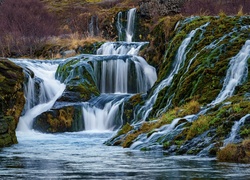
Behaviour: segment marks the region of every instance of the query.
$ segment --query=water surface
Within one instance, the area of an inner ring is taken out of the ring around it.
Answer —
[[[102,143],[112,136],[112,132],[105,132],[101,133],[93,132],[82,132],[55,134],[43,134],[31,131],[31,133],[17,132],[18,136],[19,144],[6,148],[0,149],[0,178],[3,179],[176,179],[199,178],[230,179],[234,178],[241,179],[246,179],[250,178],[250,165],[245,164],[221,163],[212,158],[205,158],[190,156],[165,156],[159,152],[141,152],[136,150],[126,149],[119,147],[106,146]]]

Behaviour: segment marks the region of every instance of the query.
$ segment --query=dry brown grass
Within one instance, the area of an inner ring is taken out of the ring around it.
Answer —
[[[50,44],[65,47],[70,50],[75,49],[76,49],[80,46],[83,46],[87,44],[92,44],[96,42],[102,42],[106,41],[106,40],[99,36],[92,37],[90,36],[85,36],[81,35],[78,33],[72,33],[74,34],[64,35],[64,37],[60,36],[56,37],[52,37],[52,38],[48,40],[48,44]]]
[[[242,142],[242,143],[238,145],[234,144],[229,144],[218,152],[217,155],[218,160],[224,162],[235,162],[246,163],[250,163],[250,139],[247,139]]]

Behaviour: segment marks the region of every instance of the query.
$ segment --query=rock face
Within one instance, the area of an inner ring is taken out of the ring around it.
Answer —
[[[183,3],[186,0],[145,0],[140,3],[140,12],[142,16],[146,16],[147,17],[152,18],[156,16],[161,16],[172,15],[180,13],[181,7]]]
[[[5,59],[0,59],[0,147],[10,146],[11,145],[17,143],[16,135],[15,134],[15,130],[20,116],[24,107],[25,102],[22,84],[24,82],[24,78],[23,69],[16,65],[10,61]]]
[[[217,17],[193,17],[184,19],[174,26],[172,22],[178,19],[174,17],[166,17],[159,20],[159,24],[153,30],[152,37],[160,37],[154,39],[147,53],[151,52],[156,58],[163,54],[164,56],[159,62],[158,79],[153,88],[149,91],[147,99],[143,102],[138,97],[133,100],[131,99],[125,106],[124,114],[126,115],[128,124],[121,128],[115,136],[105,143],[108,145],[118,145],[134,149],[147,150],[158,150],[162,151],[166,154],[176,155],[189,154],[203,156],[215,156],[224,145],[228,137],[231,143],[238,143],[246,139],[245,143],[239,146],[228,146],[230,147],[220,154],[222,161],[249,162],[249,136],[250,132],[249,119],[243,117],[249,117],[250,107],[249,95],[250,77],[249,71],[250,55],[246,47],[250,47],[249,34],[250,30],[249,26],[250,22],[250,17],[232,17],[221,16]],[[236,74],[237,70],[243,72],[235,89],[229,89],[232,94],[222,99],[221,92],[225,92],[225,87],[231,84],[229,80],[235,80],[229,75]],[[173,27],[169,35],[165,30],[169,27]],[[235,65],[244,65],[237,68],[231,68]],[[148,109],[152,108],[150,114]],[[235,39],[231,39],[235,34]],[[167,41],[167,46],[163,46]],[[231,69],[235,70],[231,74]],[[178,72],[174,70],[179,68]],[[236,136],[231,138],[232,134]],[[240,157],[236,156],[240,153]]]

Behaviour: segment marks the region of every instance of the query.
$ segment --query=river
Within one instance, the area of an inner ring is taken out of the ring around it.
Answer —
[[[117,147],[104,145],[103,142],[112,136],[113,132],[86,132],[86,131],[70,133],[50,134],[44,134],[33,131],[27,133],[17,132],[19,143],[11,147],[7,147],[0,150],[0,179],[190,179],[199,178],[206,179],[248,179],[250,176],[250,164],[246,164],[224,163],[218,162],[213,158],[206,158],[195,156],[164,156],[162,152],[145,152]]]

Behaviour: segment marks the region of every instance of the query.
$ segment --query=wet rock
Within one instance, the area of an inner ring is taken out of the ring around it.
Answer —
[[[92,97],[97,96],[100,94],[98,89],[96,85],[96,81],[94,76],[92,67],[88,63],[83,60],[85,59],[68,59],[70,60],[63,62],[65,63],[60,64],[56,73],[56,78],[58,79],[65,84],[66,84],[66,88],[62,96],[58,101],[78,102],[87,101],[91,99]]]
[[[43,113],[37,117],[36,117],[34,121],[33,128],[41,132],[50,133],[64,132],[68,132],[79,131],[84,130],[84,126],[82,118],[81,107],[80,105],[70,105],[72,106],[67,106],[56,109],[52,109],[49,111]]]
[[[17,124],[25,103],[24,95],[23,91],[23,87],[22,85],[24,81],[24,76],[23,69],[12,62],[6,59],[0,59],[0,147],[9,146],[13,144],[17,143],[16,134],[15,136],[15,131]]]

